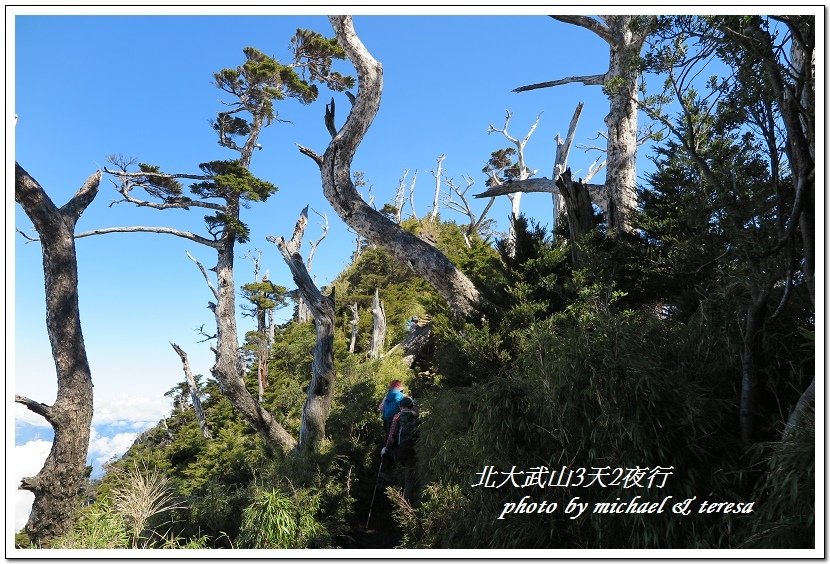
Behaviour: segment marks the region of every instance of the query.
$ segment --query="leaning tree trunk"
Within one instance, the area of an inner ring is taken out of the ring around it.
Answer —
[[[464,315],[472,312],[480,294],[471,281],[439,250],[410,233],[370,206],[361,198],[351,179],[351,163],[357,149],[378,111],[382,88],[382,69],[356,35],[351,16],[329,16],[338,41],[357,70],[359,85],[357,94],[345,124],[336,132],[330,127],[333,138],[323,156],[319,157],[306,149],[300,149],[316,160],[321,169],[324,195],[344,222],[366,239],[389,252],[397,259],[428,281],[446,301],[453,312]],[[334,124],[334,101],[327,107],[327,123]]]
[[[217,348],[215,349],[216,361],[211,371],[218,383],[223,394],[227,396],[233,406],[263,438],[269,446],[278,447],[287,452],[296,446],[296,441],[254,397],[247,388],[244,381],[244,368],[238,350],[235,308],[235,289],[233,275],[234,235],[225,235],[217,248],[218,258],[216,269],[218,284],[216,293],[217,303],[212,305],[217,325]]]
[[[333,348],[335,323],[334,299],[323,296],[310,277],[299,251],[303,232],[307,223],[307,209],[305,207],[297,223],[291,240],[287,242],[282,238],[267,237],[269,241],[276,243],[291,272],[294,280],[313,317],[316,330],[316,339],[313,354],[310,383],[308,387],[307,398],[303,408],[299,438],[296,448],[297,452],[307,452],[314,451],[325,436],[325,425],[331,408],[335,377]]]
[[[87,475],[86,462],[93,409],[93,384],[86,354],[79,313],[77,260],[73,230],[80,216],[97,195],[101,175],[100,171],[90,176],[71,200],[61,208],[57,208],[39,184],[16,162],[15,199],[23,208],[39,234],[42,247],[46,297],[46,325],[56,369],[58,390],[55,402],[51,406],[17,395],[15,400],[46,419],[55,432],[52,447],[43,466],[36,476],[23,479],[19,488],[33,492],[35,497],[25,530],[35,546],[42,546],[50,540],[68,531],[72,525]]]
[[[186,352],[174,343],[170,344],[182,360],[183,368],[187,381],[192,404],[202,434],[205,439],[211,439],[212,436],[207,424],[199,395],[199,389],[195,378],[191,370]]]
[[[386,337],[387,322],[383,303],[380,301],[378,289],[376,289],[372,304],[373,328],[371,339],[369,354],[369,358],[376,359],[380,357],[383,353]]]

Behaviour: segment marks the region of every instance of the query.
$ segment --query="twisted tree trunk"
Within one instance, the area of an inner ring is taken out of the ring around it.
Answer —
[[[356,33],[350,16],[329,16],[340,45],[357,70],[359,84],[358,91],[345,124],[335,134],[323,156],[315,159],[321,169],[324,195],[344,222],[369,241],[389,251],[392,255],[428,281],[443,297],[454,312],[461,315],[471,313],[479,297],[479,292],[468,278],[440,251],[407,231],[367,204],[360,196],[351,179],[351,163],[357,149],[378,111],[382,88],[382,68],[363,45]],[[333,100],[326,110],[333,123],[334,105]]]
[[[300,254],[301,239],[308,220],[306,206],[298,220],[291,240],[286,242],[284,238],[267,237],[269,241],[273,242],[277,245],[314,320],[316,331],[316,339],[313,351],[311,378],[307,393],[307,398],[303,408],[299,438],[296,447],[297,452],[309,452],[315,450],[325,435],[325,426],[331,407],[336,373],[334,369],[334,355],[333,351],[335,320],[334,298],[324,297],[312,280]]]

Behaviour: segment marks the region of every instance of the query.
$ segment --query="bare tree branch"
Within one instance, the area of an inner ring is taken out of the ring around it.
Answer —
[[[218,300],[219,298],[219,293],[212,283],[203,264],[189,253],[187,250],[186,253],[187,257],[195,263],[200,270],[210,290],[214,297]]]
[[[518,180],[498,185],[491,186],[487,191],[474,195],[475,199],[508,194],[516,192],[531,193],[552,193],[561,194],[556,182],[547,178],[543,177],[524,180]],[[607,202],[604,192],[604,185],[590,184],[585,184],[593,203],[600,207],[604,212],[607,208]]]
[[[187,239],[213,248],[217,248],[218,242],[200,236],[193,233],[172,228],[152,226],[132,226],[128,227],[116,227],[96,229],[80,233],[74,235],[76,239],[98,235],[113,233],[125,233],[138,232],[164,234],[172,235]]]
[[[603,160],[600,162],[598,158],[590,165],[588,171],[585,176],[582,180],[583,183],[587,183],[599,172],[604,169],[607,163],[607,160]],[[593,201],[597,201],[595,197]]]
[[[313,242],[309,242],[310,248],[308,256],[306,261],[307,265],[307,270],[311,273],[314,256],[319,245],[326,237],[329,231],[329,222],[326,214],[322,214],[313,209],[311,210],[322,219],[321,225],[322,232],[319,238]]]
[[[578,76],[572,76],[561,79],[528,85],[515,88],[512,92],[518,93],[528,91],[575,83],[581,83],[588,86],[600,86],[604,84],[608,74],[596,74],[598,75]]]
[[[588,16],[576,15],[553,15],[552,18],[559,21],[575,25],[591,31],[610,44],[612,41],[611,33],[608,27],[601,22]]]
[[[576,129],[584,106],[583,102],[579,102],[571,119],[565,141],[563,142],[557,134],[556,141],[557,145],[554,169],[554,181],[566,170],[570,151],[573,144]]]
[[[40,240],[39,238],[33,237],[30,236],[17,227],[16,230],[23,238],[27,240],[27,243],[32,242],[39,242]]]
[[[51,406],[41,403],[20,395],[15,395],[15,402],[23,405],[32,412],[41,416],[54,427],[54,417]]]
[[[316,164],[317,162],[318,167],[322,167],[323,163],[323,158],[312,150],[301,145],[297,144],[297,146],[300,152],[305,155],[312,159]]]

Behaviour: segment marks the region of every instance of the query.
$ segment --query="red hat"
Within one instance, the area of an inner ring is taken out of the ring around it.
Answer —
[[[390,382],[389,387],[390,390],[397,389],[402,389],[403,385],[401,381],[397,379],[395,379]]]

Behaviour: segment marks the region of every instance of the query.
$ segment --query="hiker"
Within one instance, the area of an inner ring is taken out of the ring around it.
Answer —
[[[388,391],[378,407],[378,411],[383,419],[384,431],[384,437],[388,436],[391,424],[394,417],[400,410],[399,404],[404,397],[402,381],[395,379],[390,382]]]
[[[417,436],[418,416],[415,403],[410,397],[404,397],[400,402],[400,412],[395,415],[391,423],[386,443],[381,452],[381,458],[391,453],[396,463],[403,468],[404,488],[403,496],[410,503],[415,483],[415,466],[416,460],[414,447]]]

